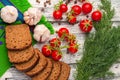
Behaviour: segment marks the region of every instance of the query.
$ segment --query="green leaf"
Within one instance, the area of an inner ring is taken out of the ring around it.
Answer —
[[[5,42],[5,40],[2,36],[2,38],[0,38],[0,41],[4,44],[0,45],[0,76],[2,76],[8,68],[10,68],[12,64],[9,62],[9,59],[7,54],[7,50]]]
[[[32,45],[34,46],[37,42],[33,37],[33,33],[31,31],[32,41]]]
[[[39,23],[37,24],[43,24],[49,29],[51,34],[54,34],[55,32],[53,26],[47,19],[44,15],[43,15]]]

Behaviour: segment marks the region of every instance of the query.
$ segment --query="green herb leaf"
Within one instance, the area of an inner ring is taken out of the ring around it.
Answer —
[[[76,75],[75,78],[77,80],[95,80],[99,78],[105,78],[109,76],[113,75],[113,74],[109,72],[110,67],[120,58],[120,27],[119,25],[118,28],[112,27],[112,23],[111,20],[114,15],[114,9],[111,9],[111,4],[109,0],[101,0],[102,5],[101,8],[104,11],[103,14],[102,20],[98,22],[94,22],[94,24],[93,24],[96,30],[96,32],[89,34],[88,35],[85,41],[84,45],[83,56],[81,60],[77,61]]]
[[[39,23],[37,24],[43,24],[49,29],[51,34],[54,34],[55,32],[53,26],[47,19],[44,15],[43,15]]]

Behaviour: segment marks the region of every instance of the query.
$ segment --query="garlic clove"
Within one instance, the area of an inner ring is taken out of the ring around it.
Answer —
[[[28,17],[27,15],[25,18],[24,16],[24,21],[26,21],[30,19],[29,15]]]
[[[34,23],[33,21],[34,25],[38,23],[40,21],[38,17],[37,17],[35,18],[34,19]]]
[[[34,8],[29,8],[28,11],[29,16],[32,17],[36,16],[36,9]]]
[[[50,36],[50,31],[48,30],[46,30],[42,36],[41,42],[45,42],[45,41],[49,40]]]
[[[28,25],[30,21],[30,20],[31,19],[29,19],[25,21]]]
[[[33,34],[34,39],[39,42],[40,36],[37,34]]]
[[[41,10],[38,9],[38,10],[37,14],[38,12],[37,16],[36,21],[38,23],[41,19],[42,18],[42,14]]]
[[[33,34],[34,39],[39,42],[43,34],[44,33],[36,32]]]
[[[46,28],[42,23],[41,25],[37,25],[34,30],[34,34],[36,32],[44,33],[44,30],[46,30]]]
[[[29,23],[29,25],[34,25],[33,20],[33,18],[32,18]]]
[[[26,12],[24,12],[24,16],[29,16],[29,14],[26,10]]]

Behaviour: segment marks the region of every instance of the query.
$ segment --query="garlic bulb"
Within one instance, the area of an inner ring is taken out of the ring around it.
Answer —
[[[35,40],[39,42],[43,42],[47,41],[50,37],[50,31],[49,31],[47,27],[46,29],[46,26],[42,24],[43,25],[38,25],[35,27],[33,36]]]
[[[30,25],[36,25],[40,20],[42,16],[41,12],[42,11],[37,8],[34,8],[32,7],[30,8],[26,11],[25,11],[24,15],[24,19],[25,23],[29,24]]]
[[[11,23],[15,22],[18,16],[18,12],[16,8],[13,6],[6,6],[2,8],[1,11],[1,17],[3,21],[7,23]]]

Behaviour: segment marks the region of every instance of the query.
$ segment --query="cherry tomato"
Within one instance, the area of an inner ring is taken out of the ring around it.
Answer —
[[[50,56],[51,54],[51,50],[49,45],[44,45],[42,48],[42,52],[44,56]]]
[[[59,52],[60,51],[55,50],[53,52],[52,50],[52,55],[51,56],[53,60],[58,61],[60,60],[62,56]]]
[[[53,47],[59,47],[61,44],[61,42],[59,38],[54,38],[50,40],[50,46]]]
[[[76,39],[76,36],[72,34],[69,34],[66,39],[66,40],[69,44],[74,43],[75,43]]]
[[[95,21],[100,21],[102,17],[102,13],[101,12],[97,10],[98,11],[94,11],[92,14],[92,19]]]
[[[78,50],[78,45],[75,43],[70,43],[69,46],[68,50],[71,54],[75,54]]]
[[[66,37],[69,33],[69,30],[66,28],[60,28],[57,33],[60,38],[62,37]]]
[[[92,29],[92,21],[87,19],[86,20],[82,20],[79,25],[80,29],[84,32],[90,32]]]
[[[62,13],[67,12],[68,8],[66,4],[61,4],[60,7],[60,11],[62,11]]]
[[[62,12],[59,10],[55,11],[54,10],[53,15],[54,19],[61,19],[62,17]]]
[[[73,6],[72,7],[73,15],[79,15],[81,12],[81,7],[79,5],[75,5]]]
[[[75,16],[70,16],[72,17],[69,17],[68,21],[71,25],[72,24],[76,23],[76,17]]]
[[[85,14],[87,14],[91,12],[92,10],[92,4],[90,3],[84,3],[82,6],[82,12]]]

